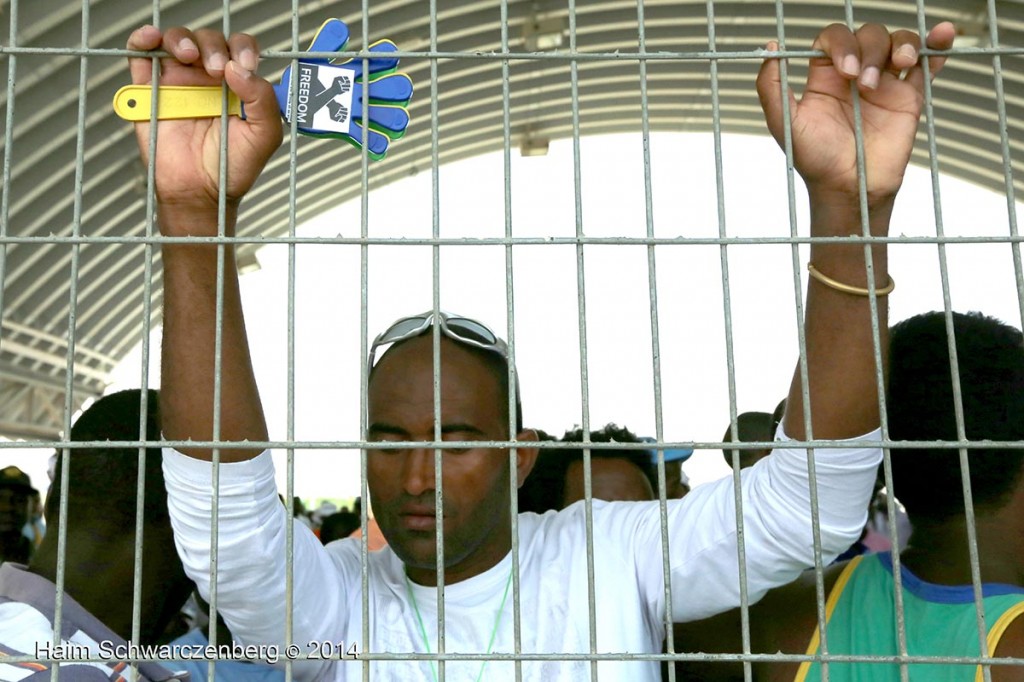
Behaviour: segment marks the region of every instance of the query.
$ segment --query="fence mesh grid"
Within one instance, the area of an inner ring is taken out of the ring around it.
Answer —
[[[417,73],[415,130],[395,148],[431,165],[431,236],[391,238],[370,235],[370,191],[404,173],[352,150],[323,162],[305,148],[295,124],[240,221],[240,236],[226,235],[226,198],[221,194],[219,237],[192,240],[240,250],[277,243],[288,250],[286,436],[259,445],[286,451],[288,514],[303,450],[360,449],[366,445],[367,397],[371,247],[430,247],[433,310],[442,310],[442,250],[473,244],[503,249],[509,372],[509,424],[516,421],[516,257],[521,247],[573,247],[575,254],[581,426],[591,433],[587,262],[594,246],[636,246],[645,249],[649,294],[652,370],[666,614],[672,613],[664,448],[721,449],[726,442],[676,442],[664,437],[658,266],[661,249],[711,246],[719,251],[732,439],[739,440],[729,249],[739,245],[789,245],[797,321],[803,318],[804,286],[797,201],[788,115],[784,115],[790,235],[736,238],[727,231],[725,176],[721,151],[724,132],[756,130],[758,114],[736,99],[738,65],[759,64],[765,39],[778,40],[784,89],[814,55],[806,37],[831,20],[854,26],[883,19],[923,33],[940,18],[982,27],[983,39],[951,50],[950,93],[939,99],[925,78],[925,112],[914,160],[931,172],[935,237],[888,237],[885,242],[935,245],[945,311],[954,310],[946,253],[960,243],[1002,243],[1011,251],[1020,316],[1024,322],[1024,279],[1017,228],[1014,165],[1021,153],[1019,132],[1024,83],[1017,65],[1024,48],[1012,43],[1024,33],[1024,10],[1017,2],[906,2],[883,10],[874,2],[608,2],[599,9],[574,1],[406,3],[379,9],[366,0],[341,7],[359,46],[395,32],[405,70]],[[109,85],[125,79],[123,39],[129,28],[147,21],[163,28],[182,22],[275,36],[263,58],[296,69],[312,25],[325,8],[250,2],[154,2],[146,14],[110,0],[84,0],[80,4],[11,0],[0,3],[10,27],[0,57],[7,62],[0,217],[0,310],[4,390],[3,410],[41,390],[58,406],[60,433],[69,434],[74,415],[130,345],[142,339],[142,367],[149,367],[150,335],[160,308],[159,246],[183,238],[160,237],[155,218],[154,164],[136,167],[122,158],[135,146],[126,124],[110,122]],[[358,440],[301,439],[296,436],[296,253],[299,248],[359,248],[362,431]],[[589,679],[600,679],[598,661],[712,659],[743,662],[743,679],[753,680],[755,662],[809,660],[807,656],[752,653],[744,544],[738,546],[743,649],[730,654],[699,654],[674,638],[670,614],[666,616],[666,654],[608,653],[598,650],[590,457],[595,444],[584,451],[590,653],[524,653],[517,519],[512,515],[513,653],[469,654],[449,651],[445,637],[443,524],[437,530],[437,632],[429,653],[387,652],[360,646],[363,679],[370,680],[372,660],[430,660],[440,681],[452,661],[514,661],[515,680],[522,679],[524,661],[588,661]],[[665,110],[696,94],[659,86],[669,69],[699,73],[707,103],[688,108],[693,128],[713,133],[718,235],[699,238],[659,236],[655,229],[651,131],[672,128]],[[551,136],[572,139],[574,237],[516,237],[513,204],[512,159],[517,144],[537,133],[519,106],[516,89],[523,66],[542,72],[568,95],[545,95],[568,110],[541,119]],[[645,237],[593,237],[584,218],[582,141],[591,129],[640,131]],[[472,238],[446,236],[441,208],[441,166],[451,160],[489,150],[501,150],[504,199],[503,236]],[[940,170],[957,173],[1005,194],[1008,218],[1005,234],[964,238],[944,233]],[[359,237],[309,237],[298,228],[319,206],[304,208],[311,182],[336,188],[334,201],[350,198],[361,202]],[[54,637],[58,639],[63,608],[69,463],[76,449],[99,445],[26,430],[13,446],[63,451]],[[986,651],[979,561],[955,349],[950,339],[959,440],[944,445],[959,451],[981,651]],[[445,109],[467,106],[452,82],[483,73],[466,88],[500,108],[487,110],[475,128],[455,129]],[[225,270],[218,269],[218,323],[213,431],[214,481],[219,480],[220,429],[220,345]],[[893,553],[900,658],[856,657],[857,661],[899,661],[902,680],[910,679],[908,664],[923,659],[907,655],[898,554]],[[441,382],[434,374],[436,514],[442,515]],[[814,525],[818,616],[824,621],[826,593],[818,523],[818,497],[812,485],[810,514]],[[367,511],[363,506],[361,551],[363,643],[370,642]],[[596,102],[602,80],[638,105],[619,118]],[[293,534],[288,528],[286,644],[292,644]],[[743,537],[738,450],[771,445],[747,442],[733,450],[737,534]],[[876,297],[871,297],[879,404],[885,402]],[[132,640],[140,638],[142,566],[136,560]],[[145,475],[139,467],[136,554],[141,557]],[[822,670],[852,657],[830,655],[824,627],[819,628]],[[139,441],[118,443],[146,458],[145,389]],[[991,680],[991,658],[926,658],[982,666],[983,679]],[[516,511],[516,441],[508,441],[511,497]],[[808,468],[814,473],[813,448],[837,444],[815,438],[807,417]],[[489,36],[472,26],[479,14],[490,12]],[[360,460],[362,497],[368,500],[366,451]],[[441,330],[434,326],[434,368],[440,367]],[[218,515],[212,514],[211,547],[217,564]],[[889,532],[896,539],[895,501],[888,496]],[[869,239],[849,239],[863,246],[869,274],[873,265]],[[883,467],[886,487],[894,489],[888,448]],[[367,61],[369,54],[355,47],[337,56]],[[217,610],[217,582],[211,567],[210,610]],[[332,163],[343,181],[322,180]],[[558,26],[553,37],[540,33],[549,19]],[[149,158],[156,158],[155,125],[149,139]],[[665,30],[688,35],[673,46]],[[803,386],[804,414],[810,414],[807,382]],[[807,355],[801,325],[798,334],[801,356]],[[227,117],[221,118],[221,139],[227,141]],[[141,387],[148,388],[149,371],[140,371]],[[228,173],[223,142],[220,175]],[[480,444],[443,442],[446,449]],[[883,446],[889,446],[883,408]],[[1023,659],[998,662],[1023,667]]]

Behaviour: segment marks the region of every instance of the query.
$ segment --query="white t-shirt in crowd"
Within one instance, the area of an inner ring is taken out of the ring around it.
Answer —
[[[612,654],[660,653],[665,635],[665,596],[660,507],[658,502],[593,502],[595,614],[590,616],[584,502],[560,512],[519,515],[521,653],[528,654],[590,654],[592,622],[596,627],[596,652]],[[390,548],[368,554],[368,640],[363,642],[363,602],[359,541],[341,540],[324,547],[304,525],[294,524],[293,643],[303,652],[356,645],[359,651],[394,655],[437,652],[437,589],[407,582],[403,565]],[[252,461],[220,465],[218,606],[237,641],[275,645],[285,652],[286,510],[278,500],[270,454],[264,453]],[[730,478],[697,487],[685,499],[668,501],[669,557],[673,620],[677,622],[703,618],[740,605],[734,489]],[[814,564],[806,451],[781,447],[741,475],[748,593],[752,602]],[[510,554],[490,570],[445,588],[445,653],[509,653],[515,652],[512,588],[505,597],[512,563]],[[877,448],[818,449],[815,455],[823,561],[827,563],[860,537],[882,452]],[[206,597],[209,593],[212,465],[166,449],[164,463],[172,522],[185,569]],[[589,661],[524,660],[523,681],[590,680]],[[436,663],[425,661],[373,660],[370,680],[414,681],[439,679]],[[462,681],[515,679],[511,661],[447,661],[445,679]],[[656,661],[602,661],[598,665],[601,682],[661,680]],[[364,662],[314,662],[293,666],[296,679],[360,680]],[[878,440],[877,430],[862,439]]]

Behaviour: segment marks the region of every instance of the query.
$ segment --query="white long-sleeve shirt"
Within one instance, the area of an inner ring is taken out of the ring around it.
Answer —
[[[356,647],[363,653],[437,652],[436,589],[407,581],[403,565],[390,548],[369,554],[369,641],[364,641],[359,541],[342,540],[323,547],[309,529],[297,522],[294,526],[293,642],[303,654],[330,644]],[[235,637],[245,644],[274,644],[285,652],[286,509],[278,501],[271,458],[267,452],[250,461],[220,465],[218,606]],[[664,639],[665,586],[659,502],[593,502],[596,651],[600,653],[659,653]],[[588,654],[591,650],[584,502],[562,511],[519,515],[521,651],[527,654]],[[685,499],[668,501],[669,557],[673,621],[697,620],[740,605],[735,504],[731,477],[695,488]],[[814,564],[806,450],[777,447],[771,456],[742,472],[743,508],[748,593],[752,602]],[[510,554],[486,572],[445,588],[445,652],[488,654],[515,652],[512,589],[505,598],[512,563]],[[822,553],[826,563],[856,540],[863,529],[881,451],[875,448],[817,449],[816,461]],[[210,586],[211,464],[167,450],[163,462],[176,541],[187,572],[207,597]],[[523,661],[523,680],[590,680],[589,662],[564,661]],[[446,680],[515,679],[511,661],[449,661],[445,668]],[[437,668],[427,661],[372,661],[371,680],[434,680]],[[296,679],[361,680],[363,662],[315,662],[294,666]],[[600,662],[599,680],[660,680],[657,662]],[[863,438],[879,439],[878,431]]]

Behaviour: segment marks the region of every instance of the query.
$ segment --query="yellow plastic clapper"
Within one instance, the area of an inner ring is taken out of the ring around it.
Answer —
[[[159,86],[157,119],[161,120],[216,117],[221,115],[222,107],[222,88],[218,86]],[[121,88],[114,94],[113,105],[116,114],[123,119],[130,121],[147,121],[151,119],[152,99],[152,85],[129,85]],[[241,103],[234,93],[228,92],[228,114],[244,117]]]

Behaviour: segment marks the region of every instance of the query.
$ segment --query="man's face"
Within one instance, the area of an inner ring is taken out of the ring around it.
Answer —
[[[476,575],[497,563],[510,548],[510,512],[509,465],[506,450],[475,448],[446,450],[442,456],[444,506],[443,511],[446,582],[455,582]],[[375,517],[388,543],[406,565],[409,576],[419,583],[434,584],[436,577],[435,458],[433,448],[368,450],[368,485]],[[369,389],[369,439],[377,441],[434,441],[434,419],[432,341],[430,333],[402,343],[386,354],[375,370]],[[480,358],[453,340],[441,340],[441,428],[443,441],[507,440],[508,428],[504,396],[494,375]],[[524,480],[537,452],[519,448],[520,481]]]
[[[20,533],[28,518],[28,505],[29,493],[21,488],[13,487],[0,487],[0,534]]]
[[[652,488],[648,479],[638,467],[626,459],[601,457],[591,459],[591,479],[593,499],[609,501],[646,501],[654,499]],[[584,469],[582,460],[573,462],[567,467],[563,504],[563,509],[576,501],[584,499]]]

